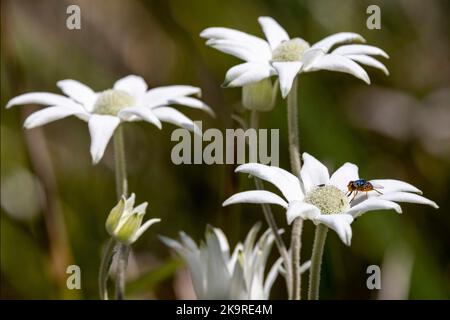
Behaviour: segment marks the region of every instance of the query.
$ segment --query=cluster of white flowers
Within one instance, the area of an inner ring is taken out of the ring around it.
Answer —
[[[382,49],[361,43],[366,42],[358,33],[342,32],[329,36],[312,45],[301,38],[290,38],[287,32],[271,17],[259,17],[259,22],[267,40],[237,30],[220,27],[207,28],[201,32],[200,36],[207,39],[206,45],[246,61],[229,69],[225,77],[225,86],[246,88],[243,103],[247,108],[262,111],[271,110],[274,98],[270,78],[276,75],[283,99],[289,95],[298,74],[320,70],[328,70],[348,73],[370,84],[370,78],[361,65],[374,67],[388,74],[387,68],[372,56],[389,57]],[[296,219],[310,220],[315,224],[321,224],[335,231],[344,244],[350,245],[352,236],[351,225],[355,218],[369,211],[392,209],[401,214],[401,208],[397,202],[406,202],[424,204],[438,208],[436,203],[422,196],[421,191],[412,185],[402,181],[389,179],[365,180],[359,177],[357,166],[347,162],[330,176],[328,169],[319,161],[307,153],[303,153],[303,163],[299,177],[281,168],[254,163],[241,164],[235,171],[269,182],[279,189],[283,197],[263,189],[239,192],[226,199],[222,206],[239,203],[275,204],[285,208],[288,226]],[[199,88],[186,85],[177,85],[149,89],[143,78],[135,75],[129,75],[115,82],[113,88],[98,92],[75,80],[62,80],[56,84],[65,95],[43,92],[33,92],[20,95],[8,101],[6,109],[15,105],[38,104],[48,107],[31,114],[25,121],[24,128],[31,129],[70,116],[74,116],[87,122],[91,138],[90,152],[94,165],[100,161],[111,138],[122,122],[147,121],[160,129],[164,121],[200,134],[200,130],[193,121],[172,106],[179,105],[202,110],[214,116],[212,109],[198,98],[201,92]],[[266,264],[273,244],[279,236],[279,229],[272,226],[257,240],[257,234],[260,228],[258,223],[249,232],[244,242],[239,242],[231,254],[226,236],[219,228],[208,227],[206,231],[206,242],[198,245],[186,233],[180,232],[180,242],[161,236],[162,241],[177,252],[186,262],[191,273],[194,289],[199,299],[269,299],[271,288],[279,273],[290,279],[288,274],[291,257],[277,259],[266,276]],[[106,219],[106,229],[113,239],[123,245],[131,245],[153,224],[161,219],[151,219],[142,224],[147,206],[146,202],[134,208],[135,194],[128,198],[122,187],[122,197]],[[105,287],[106,279],[100,279]],[[109,266],[107,259],[102,265]],[[277,242],[278,250],[283,245]]]
[[[282,260],[278,259],[271,268],[266,277],[264,276],[267,260],[273,244],[274,238],[271,230],[266,230],[256,243],[256,236],[262,224],[257,223],[249,232],[244,242],[237,244],[231,255],[228,241],[224,233],[220,229],[207,226],[205,237],[206,241],[199,246],[188,236],[184,232],[180,232],[181,243],[165,237],[161,237],[162,241],[181,255],[188,265],[191,274],[195,292],[198,299],[246,299],[255,300],[268,299],[271,288],[277,277]]]

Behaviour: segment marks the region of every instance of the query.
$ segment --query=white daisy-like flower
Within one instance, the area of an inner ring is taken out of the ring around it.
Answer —
[[[212,109],[200,100],[190,96],[202,94],[200,88],[186,85],[179,85],[159,87],[148,90],[148,86],[142,77],[134,75],[129,75],[115,82],[113,88],[100,92],[95,92],[87,86],[75,80],[64,80],[58,81],[57,85],[66,96],[47,92],[33,92],[20,95],[10,100],[7,104],[6,109],[15,105],[34,104],[46,105],[48,107],[33,113],[25,120],[24,127],[30,129],[70,116],[75,116],[87,122],[91,138],[90,152],[94,164],[99,162],[103,156],[105,149],[115,130],[122,121],[138,121],[143,120],[151,123],[161,129],[161,122],[167,122],[193,131],[200,134],[200,130],[193,121],[170,105],[180,105],[203,110],[213,115]]]
[[[302,157],[304,162],[301,172],[301,182],[296,176],[281,168],[254,163],[243,164],[236,168],[236,172],[246,173],[274,184],[283,193],[284,199],[276,194],[265,190],[259,190],[240,192],[227,199],[223,204],[224,206],[237,203],[264,203],[280,205],[286,209],[287,222],[291,224],[296,217],[312,220],[316,224],[321,223],[334,230],[346,245],[350,245],[352,234],[351,224],[355,218],[366,212],[374,210],[391,209],[401,213],[401,207],[395,202],[406,202],[430,205],[435,208],[439,208],[436,203],[420,195],[422,192],[411,184],[397,180],[389,179],[369,180],[375,190],[359,192],[353,200],[353,195],[347,195],[349,182],[360,180],[358,174],[358,166],[347,162],[330,176],[327,168],[319,161],[305,152]],[[304,193],[302,190],[301,183],[303,183]]]
[[[267,260],[273,244],[274,238],[271,230],[266,230],[255,244],[257,234],[262,224],[258,223],[252,227],[243,243],[238,243],[231,255],[228,241],[224,233],[219,229],[208,226],[206,232],[206,242],[201,242],[199,247],[185,232],[180,232],[180,242],[161,236],[162,241],[177,252],[186,262],[191,274],[194,290],[198,299],[214,300],[218,299],[261,300],[267,300],[272,286],[280,270],[282,261],[280,257],[265,276],[265,271]]]
[[[220,27],[207,28],[200,33],[201,37],[208,39],[206,44],[220,51],[238,57],[246,62],[235,66],[228,70],[224,85],[232,87],[243,86],[257,82],[274,75],[278,75],[281,92],[283,97],[287,96],[297,75],[302,72],[308,72],[320,70],[328,70],[349,73],[369,84],[370,80],[366,72],[359,64],[365,65],[377,68],[388,74],[387,68],[372,56],[389,57],[382,49],[374,46],[359,44],[350,44],[340,46],[331,51],[334,46],[354,42],[365,42],[364,38],[358,34],[349,32],[342,32],[331,35],[312,45],[301,38],[290,38],[287,32],[272,17],[259,17],[258,19],[267,40],[233,29]]]

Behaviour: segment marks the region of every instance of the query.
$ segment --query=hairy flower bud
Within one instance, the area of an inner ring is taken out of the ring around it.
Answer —
[[[161,219],[151,219],[147,221],[141,226],[144,214],[145,216],[147,205],[147,201],[134,208],[135,194],[133,194],[127,199],[123,196],[118,203],[111,211],[106,221],[105,226],[108,233],[118,241],[125,244],[132,244],[142,235],[145,230],[153,224],[159,222]]]
[[[267,78],[258,82],[251,84],[243,86],[242,93],[242,103],[244,107],[251,110],[262,111],[269,111],[273,109],[275,103],[277,91],[277,86],[272,84],[271,78]]]

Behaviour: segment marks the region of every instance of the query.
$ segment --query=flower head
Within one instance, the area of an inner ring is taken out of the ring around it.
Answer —
[[[134,208],[135,198],[134,192],[128,199],[123,196],[115,207],[111,211],[105,224],[107,232],[118,241],[125,244],[130,244],[135,242],[151,225],[160,221],[160,219],[156,218],[148,220],[142,225],[142,221],[145,214],[148,203],[146,201]]]
[[[327,168],[311,155],[304,153],[303,158],[304,163],[301,172],[301,180],[287,171],[280,168],[254,163],[250,163],[239,166],[235,171],[246,173],[274,184],[283,194],[283,198],[274,193],[264,190],[256,190],[237,193],[226,200],[223,204],[224,206],[236,203],[263,203],[276,204],[282,206],[286,209],[286,217],[289,224],[297,217],[311,220],[316,224],[321,223],[334,230],[346,245],[350,245],[352,234],[351,224],[355,218],[368,211],[386,209],[393,209],[401,214],[401,207],[395,202],[406,202],[424,204],[437,208],[436,203],[420,195],[421,191],[412,185],[402,181],[389,179],[370,180],[371,184],[383,190],[382,194],[374,190],[366,192],[360,192],[353,198],[346,195],[348,183],[359,179],[357,165],[346,163],[330,176]]]
[[[312,45],[300,38],[290,38],[287,32],[271,17],[260,17],[258,21],[262,27],[266,40],[237,30],[219,27],[208,28],[202,31],[200,36],[207,39],[206,44],[220,51],[238,57],[246,62],[230,68],[226,75],[225,85],[233,87],[245,86],[275,75],[278,75],[282,96],[286,97],[291,89],[293,81],[298,73],[322,70],[338,71],[351,74],[367,83],[371,83],[369,77],[364,69],[359,64],[365,65],[377,68],[388,74],[387,67],[371,56],[381,56],[388,58],[387,54],[382,50],[374,46],[359,44],[352,44],[340,46],[329,52],[336,45],[354,42],[365,42],[364,38],[357,33],[341,32],[327,37]]]
[[[61,80],[56,84],[66,96],[62,95],[44,92],[33,92],[20,95],[10,100],[5,108],[16,105],[31,104],[39,104],[49,106],[32,114],[25,120],[24,127],[29,129],[73,115],[87,122],[91,138],[90,152],[94,164],[99,162],[103,156],[105,149],[115,130],[122,121],[147,121],[161,129],[161,122],[167,122],[199,133],[200,129],[188,117],[169,105],[180,105],[203,110],[213,115],[213,111],[206,104],[190,95],[200,95],[201,90],[196,87],[180,85],[161,87],[148,90],[148,86],[142,77],[130,75],[116,81],[113,88],[100,92],[95,92],[90,88],[75,80]]]
[[[237,244],[231,256],[228,242],[224,233],[219,229],[208,226],[206,232],[206,242],[202,242],[199,247],[186,233],[180,232],[180,242],[161,236],[162,241],[177,252],[186,262],[190,271],[194,289],[198,299],[268,299],[271,288],[278,274],[282,262],[281,258],[275,262],[266,277],[264,276],[267,259],[273,244],[274,238],[270,230],[265,231],[255,244],[257,234],[261,226],[258,222],[249,232],[244,242]]]

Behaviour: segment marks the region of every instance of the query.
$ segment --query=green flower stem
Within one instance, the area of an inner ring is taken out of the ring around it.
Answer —
[[[291,238],[292,270],[292,274],[294,286],[294,297],[293,295],[294,300],[301,300],[301,268],[300,263],[301,241],[301,236],[303,225],[303,219],[298,218],[293,221],[291,232]]]
[[[109,271],[114,254],[118,253],[118,264],[116,276],[116,297],[119,299],[123,299],[125,286],[125,276],[129,250],[130,250],[129,246],[118,243],[111,237],[105,249],[100,266],[99,279],[99,286],[100,298],[106,300],[108,299],[107,285]],[[115,169],[115,173],[117,197],[119,200],[123,196],[127,197],[128,189],[124,142],[122,125],[119,125],[114,134],[114,149]]]
[[[118,200],[123,196],[127,197],[128,191],[128,186],[126,166],[125,153],[124,141],[123,134],[123,129],[121,125],[119,125],[116,130],[113,137],[114,141],[115,170],[116,180],[116,188]]]
[[[311,265],[309,277],[309,283],[308,300],[319,300],[320,275],[321,271],[322,258],[328,230],[328,227],[322,224],[318,224],[316,228],[311,261]]]
[[[300,177],[301,166],[299,138],[298,117],[297,85],[297,78],[295,78],[291,90],[288,95],[287,100],[287,111],[288,133],[289,148],[291,167],[291,171],[295,176]],[[294,300],[300,300],[301,296],[301,285],[300,262],[301,240],[303,221],[301,218],[296,218],[293,223],[291,235],[291,249],[294,291]]]
[[[123,300],[125,293],[126,271],[128,263],[128,259],[130,250],[130,246],[125,244],[120,243],[118,246],[117,272],[116,275],[116,300]]]
[[[117,196],[119,200],[123,196],[128,197],[128,186],[126,166],[125,151],[123,132],[123,128],[120,124],[114,134],[114,148],[115,164],[116,184]],[[127,268],[130,246],[128,245],[118,243],[116,247],[118,256],[116,275],[116,299],[121,301],[124,297],[125,291],[125,286],[126,268]]]
[[[298,113],[297,90],[297,77],[293,83],[291,90],[287,98],[287,112],[288,130],[289,152],[290,156],[291,168],[293,174],[298,177],[300,176],[301,167],[300,152],[299,136],[298,119]]]
[[[291,301],[293,292],[292,277],[292,267],[289,256],[288,251],[281,236],[278,231],[279,230],[273,215],[270,205],[266,204],[261,204],[265,218],[267,223],[271,229],[274,236],[276,245],[281,256],[286,270],[286,282],[288,293],[288,297]],[[250,127],[257,130],[259,126],[259,112],[255,110],[251,111]],[[255,185],[258,190],[264,190],[263,183],[259,178],[255,177]]]
[[[109,300],[107,289],[107,283],[111,262],[114,255],[114,249],[116,245],[116,241],[111,237],[108,241],[104,251],[100,266],[99,277],[99,289],[100,299],[105,300]]]

